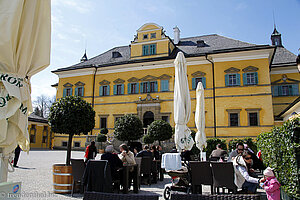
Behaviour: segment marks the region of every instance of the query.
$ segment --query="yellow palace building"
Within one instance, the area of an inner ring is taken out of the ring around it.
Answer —
[[[236,40],[215,34],[184,38],[180,38],[180,31],[178,27],[174,27],[174,39],[167,36],[162,26],[152,23],[147,23],[140,27],[130,45],[113,48],[95,57],[87,59],[86,53],[78,64],[53,71],[59,78],[59,83],[54,85],[57,89],[57,99],[69,95],[76,95],[81,96],[93,105],[96,112],[96,125],[91,134],[95,135],[99,133],[101,128],[108,128],[110,137],[113,137],[113,129],[116,120],[124,114],[136,114],[142,121],[145,128],[154,120],[166,120],[174,127],[173,112],[174,70],[174,61],[178,52],[183,52],[187,62],[187,72],[191,97],[192,113],[188,125],[191,129],[195,129],[194,114],[196,103],[195,89],[198,82],[202,82],[205,89],[205,107],[206,127],[205,132],[208,137],[232,138],[241,137],[256,137],[259,133],[270,130],[275,123],[275,117],[299,96],[299,75],[296,64],[296,56],[283,47],[281,41],[281,36],[275,28],[271,37],[272,45],[257,45]],[[68,138],[63,135],[55,134],[54,147],[65,146]],[[75,136],[73,147],[84,147],[87,136]]]

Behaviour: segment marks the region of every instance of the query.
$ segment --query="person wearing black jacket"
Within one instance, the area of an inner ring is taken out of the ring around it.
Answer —
[[[118,155],[113,153],[113,145],[110,145],[105,148],[105,153],[101,155],[101,160],[107,160],[110,165],[112,178],[113,180],[117,180],[120,175],[118,169],[123,167],[123,163],[122,162],[119,158]]]

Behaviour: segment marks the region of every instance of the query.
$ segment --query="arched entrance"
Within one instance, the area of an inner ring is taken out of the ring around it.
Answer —
[[[147,128],[149,124],[150,125],[154,120],[154,113],[150,111],[146,111],[143,116],[143,124],[144,128]]]

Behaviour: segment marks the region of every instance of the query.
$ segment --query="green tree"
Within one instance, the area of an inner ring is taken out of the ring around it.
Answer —
[[[143,129],[141,120],[137,117],[134,115],[128,114],[121,117],[116,121],[114,129],[114,134],[117,139],[121,141],[128,141],[128,142],[139,139],[143,136]]]
[[[95,124],[95,112],[92,107],[90,103],[87,102],[80,97],[76,96],[69,96],[62,98],[57,102],[53,103],[50,109],[50,112],[48,120],[50,125],[53,132],[63,134],[68,134],[69,136],[68,142],[67,151],[66,165],[70,165],[71,148],[72,140],[74,135],[80,135],[81,133],[86,134],[94,128]]]
[[[102,146],[102,142],[106,142],[107,140],[107,136],[105,134],[101,133],[101,130],[99,135],[98,133],[97,140],[97,142],[100,142],[101,146],[101,150],[103,147]],[[104,130],[103,132],[105,132]]]
[[[160,142],[163,141],[170,139],[172,136],[172,128],[169,123],[166,122],[162,120],[156,120],[151,123],[148,128],[148,133],[155,141],[159,141],[159,146],[160,144]]]
[[[227,140],[216,138],[210,138],[212,139],[207,139],[207,147],[203,150],[206,151],[206,156],[209,157],[212,151],[216,149],[216,145],[219,144],[220,144],[222,149],[225,150],[227,150],[226,141]]]
[[[108,133],[108,129],[106,128],[101,128],[100,133],[106,135]]]
[[[151,136],[147,134],[148,135],[144,135],[143,137],[143,141],[145,144],[149,144],[148,145],[153,143],[154,141],[154,140]]]

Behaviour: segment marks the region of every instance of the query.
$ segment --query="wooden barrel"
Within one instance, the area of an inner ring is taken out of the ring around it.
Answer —
[[[67,166],[64,164],[54,164],[53,167],[53,179],[54,193],[63,194],[67,194],[71,193],[72,187],[73,178],[72,175],[72,166]]]

